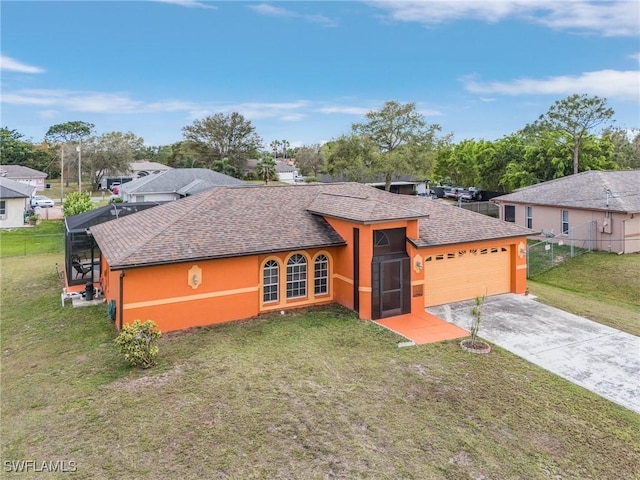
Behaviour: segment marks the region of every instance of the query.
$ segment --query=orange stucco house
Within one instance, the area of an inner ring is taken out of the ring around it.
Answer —
[[[248,318],[262,313],[336,302],[359,313],[360,318],[376,320],[422,310],[426,307],[471,298],[508,292],[523,293],[526,287],[526,237],[531,230],[425,198],[392,194],[357,183],[307,185],[222,187],[92,227],[91,232],[101,252],[100,282],[107,301],[115,303],[115,323],[118,328],[137,319],[155,321],[163,332]]]

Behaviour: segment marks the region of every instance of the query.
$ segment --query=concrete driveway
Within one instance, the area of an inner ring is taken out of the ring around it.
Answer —
[[[540,303],[531,296],[507,294],[487,298],[483,308],[483,317],[479,336],[519,356],[599,395],[634,411],[640,413],[640,337],[635,336]],[[471,324],[471,310],[474,300],[428,308],[427,312],[468,330]]]

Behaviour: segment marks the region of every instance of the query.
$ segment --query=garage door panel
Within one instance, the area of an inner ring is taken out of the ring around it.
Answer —
[[[474,249],[451,252],[449,254],[426,256],[425,261],[425,307],[469,299],[484,295],[493,295],[509,292],[511,288],[511,258],[508,246],[490,249]]]

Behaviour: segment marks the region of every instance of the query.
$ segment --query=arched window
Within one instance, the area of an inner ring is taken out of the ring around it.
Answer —
[[[270,260],[265,263],[263,271],[263,300],[265,303],[278,301],[279,271],[279,265],[277,261],[273,260]]]
[[[304,297],[307,293],[307,262],[305,257],[300,254],[294,254],[289,260],[287,264],[287,287],[286,294],[288,298]]]
[[[321,254],[316,258],[314,266],[314,291],[315,295],[327,294],[329,291],[328,260],[327,255]]]

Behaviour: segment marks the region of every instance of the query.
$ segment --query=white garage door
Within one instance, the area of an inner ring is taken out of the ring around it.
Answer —
[[[484,248],[461,248],[442,254],[426,256],[424,260],[425,269],[425,307],[471,299],[479,296],[506,293],[511,290],[511,261],[510,250],[508,246]]]

